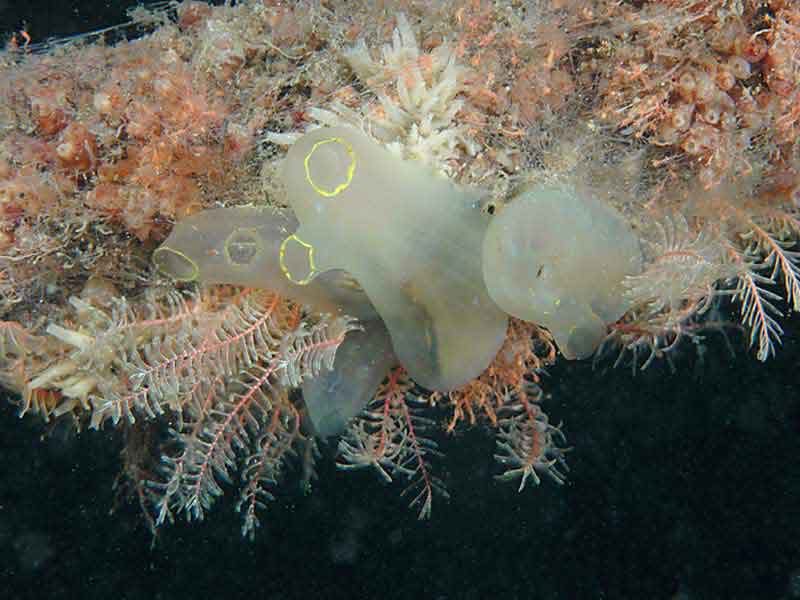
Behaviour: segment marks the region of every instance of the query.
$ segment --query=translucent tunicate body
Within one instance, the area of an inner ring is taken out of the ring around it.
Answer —
[[[177,224],[165,242],[154,252],[153,259],[160,271],[180,281],[195,281],[267,289],[311,307],[316,311],[334,314],[346,314],[362,319],[373,319],[377,316],[367,297],[348,275],[339,271],[327,273],[309,285],[297,285],[287,278],[281,264],[281,250],[287,237],[297,229],[297,221],[293,216],[268,208],[249,206],[209,209],[184,219]]]
[[[481,272],[481,246],[489,218],[478,208],[480,196],[476,190],[464,188],[418,164],[398,159],[358,130],[342,127],[312,130],[289,149],[283,172],[289,202],[301,224],[297,232],[287,243],[285,255],[293,254],[295,259],[285,261],[286,272],[298,283],[312,282],[319,273],[338,268],[351,274],[361,285],[387,327],[396,356],[414,380],[431,390],[451,390],[478,376],[490,364],[505,337],[507,317],[489,298]],[[305,262],[295,260],[298,255],[305,256]]]
[[[568,358],[583,358],[592,354],[606,335],[606,324],[615,322],[629,307],[622,294],[622,281],[625,276],[639,273],[642,267],[642,258],[638,240],[620,214],[612,208],[565,185],[542,185],[528,190],[514,199],[493,218],[483,244],[483,274],[491,297],[503,310],[516,317],[543,325],[551,331],[561,352]]]

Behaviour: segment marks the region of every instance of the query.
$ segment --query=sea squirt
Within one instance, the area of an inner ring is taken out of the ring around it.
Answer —
[[[280,266],[280,250],[286,237],[297,229],[297,221],[292,215],[266,207],[239,206],[210,209],[188,217],[176,224],[168,238],[153,254],[153,260],[159,270],[179,281],[197,281],[208,284],[225,284],[267,289],[308,306],[319,313],[346,314],[363,320],[378,318],[367,296],[346,274],[339,271],[329,273],[309,285],[299,286],[288,280]]]
[[[159,270],[179,281],[196,281],[268,289],[306,305],[315,311],[355,316],[362,320],[364,330],[349,333],[337,352],[332,370],[303,383],[303,396],[310,420],[317,434],[324,437],[340,433],[350,419],[360,412],[373,396],[377,387],[397,360],[392,353],[388,334],[367,297],[348,275],[340,271],[329,272],[307,285],[297,285],[288,280],[280,266],[280,251],[285,238],[297,228],[297,221],[292,216],[267,208],[242,206],[211,209],[189,217],[177,224],[168,238],[154,253],[154,261]]]
[[[489,217],[479,209],[480,191],[459,186],[419,164],[400,160],[359,131],[348,127],[315,129],[301,138],[289,149],[282,173],[289,202],[301,224],[295,235],[287,237],[281,260],[288,277],[299,284],[312,283],[319,274],[338,268],[351,274],[363,288],[388,329],[395,355],[416,382],[431,390],[447,391],[459,387],[476,377],[491,363],[506,335],[507,317],[489,297],[481,271],[481,249]]]
[[[620,318],[630,306],[623,296],[622,282],[625,276],[638,274],[642,267],[642,256],[638,239],[618,212],[585,193],[579,193],[572,185],[549,184],[533,187],[516,197],[493,218],[483,244],[483,273],[491,297],[503,310],[516,317],[543,325],[551,331],[562,354],[569,359],[589,357],[606,336],[606,326]]]
[[[381,320],[362,322],[363,330],[350,332],[337,350],[332,370],[303,381],[302,388],[304,402],[316,434],[322,438],[340,434],[352,418],[358,415],[374,396],[378,387],[392,367],[396,366],[398,360],[394,357],[388,333]]]

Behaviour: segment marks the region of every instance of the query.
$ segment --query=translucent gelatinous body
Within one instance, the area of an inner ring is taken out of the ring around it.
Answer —
[[[337,350],[333,369],[318,376],[304,381],[302,385],[303,396],[310,419],[318,436],[325,437],[340,434],[352,418],[359,414],[373,397],[378,386],[397,361],[393,353],[388,332],[380,319],[363,323],[364,330],[350,332]]]
[[[303,137],[289,149],[283,173],[290,203],[301,224],[289,242],[297,250],[304,246],[306,261],[304,268],[284,262],[288,276],[299,283],[315,280],[316,275],[335,268],[349,272],[359,282],[388,328],[395,354],[414,380],[430,389],[447,390],[459,387],[480,374],[493,359],[505,336],[507,317],[489,298],[481,272],[481,246],[489,218],[478,209],[479,192],[459,187],[422,166],[398,159],[358,130],[343,127],[314,130]]]
[[[153,260],[161,271],[180,281],[199,281],[267,289],[313,307],[316,311],[334,314],[347,314],[362,319],[373,319],[377,316],[367,297],[348,275],[341,272],[329,273],[304,286],[295,284],[287,278],[281,266],[281,250],[286,239],[297,227],[297,222],[293,217],[271,209],[243,206],[207,210],[180,221],[165,242],[154,253]]]
[[[585,197],[569,186],[546,185],[533,188],[520,195],[493,218],[483,244],[483,273],[491,297],[503,310],[516,317],[546,326],[553,334],[561,352],[568,358],[581,358],[591,355],[605,336],[607,324],[616,321],[628,307],[622,295],[621,282],[626,275],[638,273],[641,269],[642,258],[638,240],[617,211],[589,197]]]

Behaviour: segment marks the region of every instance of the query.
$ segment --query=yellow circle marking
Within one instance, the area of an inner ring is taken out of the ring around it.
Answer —
[[[313,245],[309,244],[301,239],[294,233],[285,239],[281,244],[279,252],[279,261],[280,267],[286,277],[292,282],[298,285],[307,285],[318,274],[314,260],[314,250]],[[296,279],[291,273],[285,263],[286,246],[291,241],[295,241],[306,249],[308,256],[309,272],[307,276],[301,279]]]
[[[196,262],[191,259],[184,253],[178,250],[164,246],[163,246],[158,248],[154,251],[152,259],[156,264],[159,271],[171,277],[176,281],[181,282],[190,282],[196,280],[199,274],[199,268]],[[179,277],[172,273],[170,273],[160,267],[156,258],[159,253],[168,251],[186,260],[192,266],[192,274],[188,277]]]
[[[353,177],[356,165],[355,153],[351,145],[344,139],[340,137],[332,137],[315,143],[304,159],[304,163],[306,178],[313,189],[319,194],[324,197],[332,197],[337,195],[346,189],[351,184]],[[348,166],[345,181],[336,186],[332,191],[319,186],[314,182],[309,165],[311,157],[317,149],[328,143],[338,143],[342,145],[350,158],[350,163]]]

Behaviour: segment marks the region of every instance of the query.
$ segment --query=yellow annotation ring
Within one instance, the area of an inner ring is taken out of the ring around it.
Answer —
[[[161,272],[179,282],[191,282],[196,280],[199,275],[199,268],[196,262],[184,253],[178,250],[164,246],[163,246],[156,249],[153,253],[152,259],[156,265],[156,268]],[[191,275],[183,277],[170,272],[162,267],[159,263],[158,256],[166,252],[168,252],[186,261],[191,267]]]
[[[279,251],[279,263],[280,267],[287,279],[298,285],[308,285],[318,273],[314,260],[314,250],[313,246],[299,238],[296,234],[292,234],[285,239],[281,244]],[[293,276],[285,263],[286,247],[290,241],[295,241],[307,250],[309,272],[305,278],[298,279]]]
[[[304,159],[305,174],[308,182],[317,193],[324,197],[334,197],[349,187],[353,178],[356,166],[356,162],[355,153],[351,145],[344,138],[338,137],[333,137],[316,142]],[[310,160],[315,151],[321,147],[330,143],[336,143],[341,144],[350,158],[350,163],[347,169],[345,181],[331,190],[323,188],[315,183],[311,174],[310,165]]]

